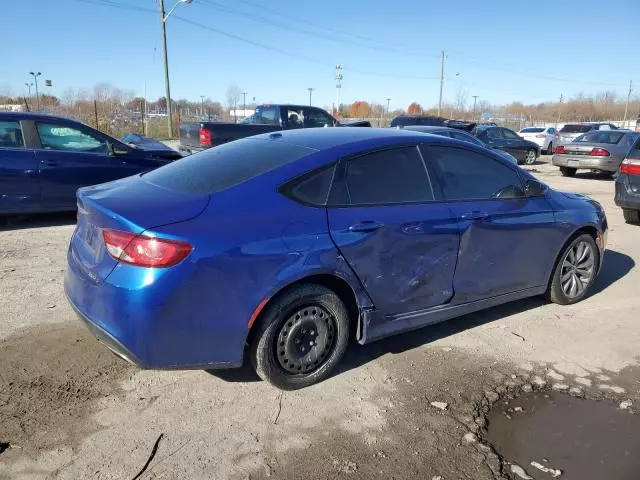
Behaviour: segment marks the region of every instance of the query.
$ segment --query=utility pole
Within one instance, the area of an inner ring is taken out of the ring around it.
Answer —
[[[560,114],[563,101],[563,95],[562,92],[559,98],[559,103],[557,119],[556,126],[556,130],[558,127],[559,122],[560,124]]]
[[[164,5],[164,0],[159,0],[161,19],[162,37],[163,59],[165,83],[165,94],[167,118],[168,137],[173,139],[172,110],[171,106],[170,85],[167,53],[166,30],[166,21]]]
[[[336,116],[339,116],[340,108],[340,96],[341,84],[343,77],[342,72],[342,68],[341,64],[336,64],[334,77],[336,81]]]
[[[630,80],[629,84],[629,88],[625,107],[623,123],[623,128],[626,127],[627,116],[631,93],[632,93],[632,80]]]
[[[391,98],[386,98],[387,104],[387,121],[389,118],[390,108],[390,104]]]
[[[31,88],[34,84],[32,81],[31,83],[25,82],[26,87],[27,85],[28,91],[28,97],[31,101]]]
[[[474,98],[473,111],[472,121],[473,120],[475,120],[476,116],[476,106],[477,98],[480,96],[476,95],[471,96]]]
[[[309,92],[309,104],[311,107],[312,103],[312,92],[316,89],[312,87],[308,87],[307,89]]]
[[[241,92],[243,96],[243,116],[247,117],[246,116],[246,98],[247,92]]]
[[[441,116],[442,100],[443,91],[444,73],[445,53],[443,50],[441,53],[441,66],[440,87],[439,99],[438,108],[438,116]]]
[[[36,99],[37,109],[39,112],[40,108],[39,97],[37,77],[41,75],[41,72],[28,72],[33,76],[35,83],[36,95]]]

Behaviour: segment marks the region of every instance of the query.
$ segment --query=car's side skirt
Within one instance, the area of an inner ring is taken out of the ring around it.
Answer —
[[[413,330],[444,321],[457,317],[510,302],[542,294],[546,291],[546,285],[529,288],[498,296],[458,305],[443,305],[399,315],[389,316],[384,316],[376,310],[366,310],[362,312],[363,318],[363,334],[359,343],[364,345],[383,338]]]

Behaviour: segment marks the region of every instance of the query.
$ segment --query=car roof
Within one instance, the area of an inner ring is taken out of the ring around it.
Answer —
[[[430,139],[440,142],[444,140],[455,141],[444,137],[427,137],[423,133],[400,129],[386,128],[356,127],[328,127],[326,128],[315,128],[281,131],[259,135],[252,138],[267,140],[276,140],[318,150],[322,150],[349,144],[364,142],[374,142],[378,144],[395,144],[405,142],[424,142]]]
[[[407,125],[402,128],[405,130],[422,132],[426,133],[431,132],[461,132],[470,136],[472,136],[470,133],[464,130],[448,127],[442,126],[420,125]]]
[[[81,123],[76,120],[67,117],[42,113],[34,112],[0,112],[0,117],[10,119],[14,116],[16,120],[46,120],[67,121]]]

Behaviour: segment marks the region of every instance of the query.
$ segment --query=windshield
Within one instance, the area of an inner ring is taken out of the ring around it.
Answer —
[[[608,144],[617,144],[620,140],[625,134],[624,132],[606,131],[593,131],[580,136],[573,141],[576,142],[601,143]]]
[[[577,133],[585,133],[592,129],[591,125],[575,124],[568,124],[563,127],[560,131],[560,133],[570,133],[568,134]]]
[[[530,127],[529,128],[525,128],[520,131],[520,133],[540,133],[544,131],[544,128]]]

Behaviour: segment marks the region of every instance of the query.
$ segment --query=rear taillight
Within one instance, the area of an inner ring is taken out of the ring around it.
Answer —
[[[640,157],[631,157],[623,160],[623,161],[620,167],[620,173],[633,176],[640,175]]]
[[[189,243],[134,234],[134,233],[110,229],[105,229],[102,233],[107,250],[112,257],[120,262],[143,267],[169,267],[178,263],[188,256],[193,249]]]
[[[555,146],[554,153],[559,154],[564,154],[565,152],[565,147],[561,145],[556,147]]]
[[[610,154],[606,149],[598,148],[593,148],[589,155],[592,156],[609,156]]]
[[[544,134],[538,134],[534,136],[537,138],[546,138],[546,135]]]
[[[208,130],[204,128],[200,128],[199,131],[199,141],[200,145],[205,146],[211,146],[212,144],[211,132]]]

